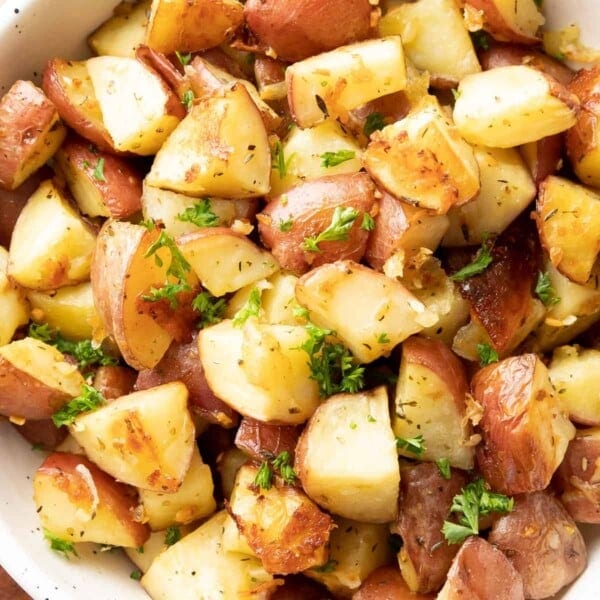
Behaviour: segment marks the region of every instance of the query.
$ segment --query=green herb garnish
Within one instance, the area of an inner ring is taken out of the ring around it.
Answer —
[[[368,115],[363,128],[363,132],[367,138],[375,131],[383,129],[385,126],[384,118],[382,114],[378,112],[373,112]]]
[[[344,241],[348,240],[350,231],[355,221],[359,214],[359,211],[351,207],[343,207],[337,206],[334,211],[330,225],[324,230],[316,236],[305,238],[302,244],[302,248],[307,251],[320,253],[319,243],[327,241]]]
[[[181,537],[181,532],[178,526],[171,526],[166,529],[165,535],[165,543],[167,546],[171,546],[180,541]]]
[[[412,454],[420,458],[424,453],[426,449],[423,436],[419,435],[412,438],[408,438],[396,437],[396,447]]]
[[[106,400],[98,390],[88,384],[83,384],[81,394],[74,398],[64,405],[56,412],[52,416],[52,421],[56,427],[72,424],[81,413],[93,411],[99,408],[105,404]]]
[[[200,329],[220,322],[223,318],[227,306],[225,298],[217,298],[213,296],[207,291],[203,291],[196,296],[192,302],[192,308],[201,314],[201,318],[197,325]]]
[[[65,558],[70,559],[69,553],[75,555],[73,556],[79,557],[72,543],[58,537],[53,534],[48,530],[44,528],[44,537],[50,544],[51,549],[63,555]]]
[[[477,352],[479,357],[480,365],[483,367],[493,363],[498,362],[499,358],[498,352],[492,348],[489,344],[477,344]]]
[[[449,461],[447,458],[440,458],[435,461],[436,466],[437,466],[440,473],[444,479],[449,480],[451,479],[451,469]]]
[[[559,303],[561,299],[558,297],[547,272],[539,272],[537,281],[536,283],[535,292],[545,306],[549,307]]]
[[[261,306],[261,292],[258,288],[254,287],[251,291],[247,301],[242,308],[236,312],[233,318],[233,325],[236,327],[242,327],[250,317],[258,317]]]
[[[354,158],[356,154],[355,151],[342,149],[334,152],[326,152],[320,155],[321,161],[321,166],[325,168],[329,168],[337,166],[345,162]]]
[[[491,264],[493,260],[490,247],[487,243],[487,235],[485,235],[483,242],[473,261],[449,277],[452,280],[461,282],[476,275],[483,273]]]
[[[93,172],[93,176],[97,181],[106,182],[106,179],[104,175],[105,158],[99,158],[96,164]]]
[[[212,204],[209,198],[203,198],[177,215],[177,219],[183,222],[189,222],[199,227],[214,227],[219,225],[219,218],[212,209]]]

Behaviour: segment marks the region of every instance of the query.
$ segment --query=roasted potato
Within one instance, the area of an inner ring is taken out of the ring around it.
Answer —
[[[492,488],[506,494],[514,494],[542,490],[547,487],[554,472],[562,461],[569,442],[575,435],[575,431],[549,379],[547,369],[536,355],[524,354],[489,365],[477,373],[472,382],[472,392],[475,400],[483,409],[477,431],[481,433],[482,441],[476,449],[478,467]]]
[[[447,581],[438,595],[436,600],[485,600],[489,598],[501,598],[505,600],[524,600],[523,581],[519,573],[502,552],[482,538],[478,537],[470,537],[461,547],[453,562],[449,572]]]
[[[135,492],[122,483],[117,482],[84,457],[65,453],[54,453],[49,456],[37,470],[34,477],[34,499],[40,519],[44,527],[53,535],[72,542],[96,542],[100,544],[138,548],[146,542],[150,533],[147,526],[135,520],[135,510],[137,502]]]
[[[9,278],[7,273],[8,267],[9,255],[5,248],[0,245],[0,312],[3,316],[0,322],[0,346],[7,344],[11,341],[17,329],[21,326],[27,324],[29,317],[29,306],[23,290]]]
[[[369,234],[368,228],[365,224],[375,203],[375,188],[369,176],[363,173],[329,176],[301,183],[290,189],[283,194],[272,199],[258,216],[259,230],[263,242],[272,252],[282,268],[300,275],[312,268],[338,260],[348,259],[359,262],[364,254]],[[304,241],[308,238],[319,240],[319,235],[331,225],[336,211],[351,211],[354,217],[350,230],[345,233],[345,239],[319,242],[318,246],[307,246]]]
[[[93,387],[99,391],[106,400],[112,400],[129,394],[134,391],[137,374],[134,370],[127,367],[112,365],[98,367],[93,377]]]
[[[560,502],[547,492],[537,492],[515,498],[514,510],[496,520],[487,540],[505,554],[522,578],[525,596],[534,600],[551,597],[579,576],[586,566],[587,552],[583,538],[575,523]]]
[[[235,437],[235,445],[253,460],[262,461],[269,457],[275,457],[286,450],[292,457],[301,431],[298,426],[278,426],[245,417],[241,421]]]
[[[531,143],[526,144],[520,147],[520,152],[527,166],[537,187],[548,177],[557,173],[563,164],[564,134],[556,134]]]
[[[398,491],[400,476],[395,440],[389,421],[388,400],[385,388],[378,388],[372,391],[355,394],[339,394],[331,397],[317,408],[301,436],[296,449],[295,469],[307,494],[320,505],[334,513],[343,517],[371,523],[387,522],[396,518]]]
[[[271,594],[269,600],[330,600],[330,595],[325,587],[301,575],[292,575],[286,577],[283,584],[278,586]]]
[[[65,138],[66,132],[55,106],[44,94],[42,90],[35,86],[32,82],[18,80],[0,100],[0,187],[9,190],[17,188],[32,174],[51,158]]]
[[[409,589],[396,566],[384,566],[373,571],[364,581],[357,592],[353,593],[352,600],[434,600],[434,594],[416,594]]]
[[[254,62],[254,74],[259,94],[262,100],[269,101],[278,101],[286,98],[287,94],[285,83],[285,71],[287,64],[283,61],[271,58],[267,56],[258,55]]]
[[[12,423],[14,429],[26,440],[31,444],[33,448],[50,452],[55,450],[66,439],[68,432],[67,427],[56,427],[51,419],[45,419],[43,420],[28,420],[21,424]]]

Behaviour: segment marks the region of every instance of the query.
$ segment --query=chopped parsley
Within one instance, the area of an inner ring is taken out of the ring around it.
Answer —
[[[272,487],[272,483],[273,473],[271,466],[268,461],[263,461],[256,475],[254,480],[254,484],[257,488],[262,489],[268,490]]]
[[[192,206],[179,213],[176,218],[183,222],[189,222],[199,227],[214,227],[219,225],[219,218],[213,211],[211,202],[209,198],[202,198]]]
[[[278,225],[278,227],[279,231],[284,232],[288,232],[292,229],[294,222],[293,218],[291,217],[285,220],[281,220]]]
[[[490,48],[491,40],[490,36],[483,30],[478,30],[470,34],[473,44],[476,49],[488,50]]]
[[[452,280],[461,282],[476,275],[483,273],[491,264],[494,261],[491,253],[491,248],[487,243],[487,234],[484,239],[481,247],[477,253],[473,261],[449,277]]]
[[[87,384],[83,384],[81,394],[74,398],[64,405],[56,412],[52,416],[52,421],[56,427],[72,424],[81,413],[93,411],[104,405],[106,401],[102,394],[95,388]]]
[[[342,149],[335,152],[326,152],[320,155],[321,161],[321,166],[325,168],[329,168],[337,166],[349,160],[354,159],[356,154],[355,151]]]
[[[193,104],[195,97],[193,90],[189,89],[184,93],[181,101],[188,111],[190,110]]]
[[[537,281],[536,283],[535,292],[545,306],[550,307],[560,302],[560,298],[558,297],[547,272],[539,272]]]
[[[180,541],[181,537],[181,532],[178,526],[171,526],[166,529],[165,535],[165,543],[167,546],[171,546]]]
[[[99,158],[96,164],[93,172],[93,176],[97,181],[106,182],[106,179],[104,175],[105,158]]]
[[[368,115],[363,128],[363,132],[367,138],[375,131],[383,129],[385,126],[384,118],[382,114],[378,112],[373,112]]]
[[[281,476],[285,483],[291,485],[295,484],[298,478],[296,473],[291,463],[291,454],[287,451],[282,451],[272,462],[273,468],[280,473]]]
[[[286,160],[284,153],[284,149],[282,144],[279,139],[276,144],[274,154],[272,158],[272,167],[278,171],[280,179],[285,178],[289,169],[290,164],[295,155],[295,152]]]
[[[447,458],[440,458],[435,461],[436,466],[437,466],[440,473],[444,479],[449,480],[451,479],[451,469],[449,461]]]
[[[182,66],[187,66],[190,62],[192,57],[192,53],[186,53],[184,54],[178,51],[174,51],[177,58]]]
[[[69,553],[75,555],[73,556],[79,557],[72,543],[58,537],[53,534],[48,530],[44,528],[44,537],[50,544],[51,549],[64,556],[65,558],[70,559]]]
[[[372,231],[375,227],[375,222],[372,216],[368,213],[364,213],[363,218],[361,225],[361,229],[365,230],[366,231]]]
[[[247,301],[242,308],[236,312],[233,318],[233,325],[236,327],[240,327],[244,325],[248,318],[259,315],[261,306],[261,291],[255,286],[251,291]]]
[[[412,438],[408,438],[396,437],[396,446],[397,448],[413,454],[418,457],[421,457],[424,453],[426,449],[423,436],[419,435]]]
[[[201,317],[197,325],[199,329],[218,323],[222,320],[227,306],[225,298],[218,298],[213,296],[207,291],[203,291],[196,296],[192,302],[192,308],[201,314]]]
[[[462,489],[460,493],[453,498],[451,512],[460,513],[458,524],[446,520],[441,530],[449,544],[461,543],[467,537],[479,534],[479,517],[487,515],[493,512],[504,513],[512,511],[514,506],[514,500],[504,495],[490,492],[487,484],[483,479],[479,478]]]
[[[359,211],[351,207],[343,207],[337,206],[334,211],[330,225],[324,230],[316,236],[305,238],[302,244],[302,248],[307,251],[320,253],[319,243],[327,241],[344,241],[348,240],[350,231],[355,221],[359,214]]]
[[[489,344],[481,343],[477,345],[477,351],[479,358],[480,365],[483,367],[493,363],[498,362],[499,358],[498,352],[492,348]]]
[[[329,559],[325,564],[314,568],[315,571],[321,573],[329,573],[333,572],[338,564],[338,561],[334,559]]]
[[[138,569],[134,569],[130,574],[130,578],[136,581],[140,581],[142,576],[142,574],[140,570]]]
[[[387,334],[388,333],[382,332],[384,333],[380,333],[377,338],[377,342],[381,344],[386,344],[390,343],[390,340]]]

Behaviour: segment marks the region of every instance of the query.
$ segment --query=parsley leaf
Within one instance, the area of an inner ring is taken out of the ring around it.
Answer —
[[[278,471],[286,484],[294,485],[297,480],[297,475],[291,464],[291,454],[287,451],[282,451],[272,462],[273,468]]]
[[[473,261],[449,277],[452,280],[462,282],[469,278],[482,273],[488,268],[493,261],[491,250],[487,243],[487,234],[484,238],[482,245]]]
[[[175,54],[181,65],[184,66],[188,65],[190,62],[192,57],[191,53],[182,54],[181,52],[175,50]]]
[[[335,152],[326,152],[320,155],[321,161],[321,166],[325,168],[329,168],[337,166],[345,162],[354,158],[356,154],[355,151],[342,149]]]
[[[444,479],[449,480],[451,479],[451,470],[449,460],[446,458],[440,458],[435,461],[437,466],[440,473]]]
[[[381,113],[377,112],[373,112],[368,115],[363,128],[363,132],[367,138],[375,131],[380,130],[385,127],[384,117]]]
[[[477,344],[477,352],[479,357],[480,365],[483,367],[493,363],[498,362],[499,358],[497,351],[492,348],[489,344]]]
[[[181,537],[181,532],[178,526],[171,526],[166,529],[165,535],[165,543],[167,546],[171,546],[180,541]]]
[[[184,222],[189,222],[199,227],[214,227],[219,225],[219,218],[212,209],[212,205],[209,198],[203,198],[177,215],[177,219]]]
[[[48,530],[44,528],[44,537],[50,544],[51,549],[61,554],[66,558],[69,559],[69,555],[70,553],[77,557],[79,557],[72,543],[58,537],[53,534]]]
[[[484,516],[493,512],[506,513],[512,511],[514,506],[514,500],[504,495],[490,492],[486,482],[480,478],[461,489],[461,493],[453,497],[451,512],[460,513],[458,524],[446,520],[441,530],[449,544],[461,543],[465,538],[479,533],[479,517]]]
[[[271,467],[268,461],[264,461],[261,465],[255,477],[254,484],[257,488],[268,490],[272,487],[272,482],[273,472]]]
[[[272,160],[272,168],[276,169],[279,173],[280,180],[281,179],[285,178],[289,169],[289,166],[293,158],[295,157],[295,152],[286,160],[282,143],[278,140],[275,147],[275,151]]]
[[[294,222],[293,218],[291,217],[285,220],[281,220],[278,225],[278,227],[279,231],[284,232],[288,232],[292,229]]]
[[[338,561],[334,559],[329,559],[325,564],[314,568],[315,571],[321,573],[329,573],[333,572],[338,564]]]
[[[261,292],[258,288],[254,287],[250,293],[248,299],[242,308],[234,315],[233,324],[236,327],[242,327],[250,317],[259,315],[261,304]]]
[[[386,332],[382,332],[384,333],[380,333],[377,338],[377,342],[381,344],[385,344],[390,343],[390,340]]]
[[[93,172],[93,176],[97,181],[106,182],[106,179],[104,175],[105,158],[99,158],[96,164]]]
[[[547,272],[539,272],[537,281],[536,283],[535,292],[545,306],[549,307],[559,303],[561,299],[558,297]]]
[[[490,48],[491,40],[490,36],[483,30],[479,30],[471,33],[471,39],[475,48],[478,49],[487,50]]]
[[[130,574],[130,578],[136,581],[140,581],[142,576],[142,574],[140,570],[138,569],[134,569]]]
[[[90,385],[83,384],[81,394],[74,398],[64,405],[56,412],[52,416],[52,420],[55,426],[59,427],[63,425],[71,425],[79,414],[95,410],[102,406],[106,403],[105,399],[100,392]]]
[[[184,92],[181,102],[185,107],[188,112],[191,108],[193,104],[195,97],[193,90],[189,89]]]
[[[419,435],[412,438],[408,438],[396,437],[396,447],[400,449],[415,455],[415,456],[420,457],[423,455],[426,449],[423,436]]]
[[[368,213],[364,213],[363,215],[363,219],[360,228],[366,231],[372,231],[375,227],[375,222],[372,216]]]
[[[201,314],[201,318],[197,325],[200,329],[220,322],[223,318],[227,306],[225,298],[217,298],[213,296],[207,291],[203,291],[196,296],[192,302],[192,308]]]
[[[316,236],[305,238],[302,244],[302,248],[307,251],[320,253],[319,243],[327,241],[346,241],[349,237],[349,232],[360,212],[352,207],[341,207],[339,206],[335,208],[330,225],[324,230]]]

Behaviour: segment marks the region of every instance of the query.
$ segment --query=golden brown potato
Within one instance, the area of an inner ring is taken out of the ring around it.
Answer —
[[[568,419],[558,396],[551,385],[546,367],[535,354],[527,354],[506,359],[488,366],[476,373],[472,383],[472,392],[476,402],[483,408],[478,430],[482,436],[482,442],[476,449],[478,465],[487,482],[496,490],[509,495],[546,489],[554,472],[562,461],[569,442],[575,435],[575,429]]]
[[[73,542],[95,542],[100,544],[138,548],[148,539],[150,532],[148,526],[135,521],[135,510],[137,503],[135,491],[113,479],[84,457],[65,453],[54,453],[48,457],[35,473],[34,480],[34,498],[40,519],[44,527],[57,537]]]
[[[104,124],[101,110],[99,106],[85,61],[66,61],[55,57],[47,63],[44,69],[42,77],[42,86],[47,96],[54,104],[62,120],[81,136],[87,139],[103,150],[113,150],[113,141]]]
[[[560,177],[550,176],[540,186],[535,215],[540,239],[553,265],[560,272],[576,283],[585,284],[589,279],[597,256],[600,251],[600,193]]]
[[[184,53],[193,52],[216,46],[225,41],[228,35],[238,27],[243,20],[243,5],[236,0],[153,0],[150,12],[149,21],[146,31],[145,43],[150,47],[166,54],[178,51]]]
[[[422,593],[435,592],[442,587],[453,559],[458,550],[458,546],[447,544],[441,531],[444,522],[448,517],[454,496],[460,493],[467,482],[466,474],[457,470],[452,470],[450,479],[445,479],[435,464],[430,462],[412,465],[407,464],[401,468],[400,496],[398,503],[398,518],[391,526],[391,531],[402,536],[403,544],[398,555],[398,561],[402,575],[411,591]]]
[[[525,597],[535,600],[552,596],[579,576],[586,566],[587,553],[584,541],[575,523],[560,502],[547,492],[538,492],[515,498],[513,511],[500,517],[493,526],[488,538],[489,542],[504,552],[522,578],[524,587]]]
[[[269,457],[275,457],[285,450],[293,457],[295,449],[301,430],[296,426],[278,426],[244,417],[236,433],[235,445],[251,458],[258,461],[262,461]]]
[[[76,201],[81,212],[91,217],[100,216],[120,219],[128,217],[141,210],[142,178],[139,172],[124,159],[94,148],[89,142],[77,137],[71,137],[64,143],[56,154],[54,163],[58,171],[65,179],[68,187]]]
[[[313,267],[338,260],[349,259],[359,262],[364,254],[369,232],[364,225],[368,214],[373,210],[375,188],[369,176],[363,173],[323,177],[297,185],[279,196],[272,199],[258,216],[259,230],[262,239],[266,246],[271,249],[281,267],[299,275],[304,273]],[[304,245],[306,238],[316,238],[331,225],[335,210],[354,212],[354,220],[345,240],[319,242],[317,249],[307,249]]]
[[[566,142],[568,155],[574,170],[584,184],[600,187],[600,129],[599,125],[600,113],[600,64],[588,69],[581,69],[577,74],[569,86],[570,91],[577,95],[581,101],[581,110],[577,122],[567,133]]]
[[[290,485],[281,485],[277,483],[268,489],[257,487],[254,482],[259,470],[257,466],[247,465],[241,467],[237,474],[236,483],[228,505],[228,509],[238,528],[255,554],[260,558],[266,571],[270,573],[288,574],[300,572],[327,562],[328,552],[327,546],[331,530],[335,527],[332,518],[321,510],[299,489]]]
[[[127,395],[133,391],[136,380],[137,374],[133,369],[126,367],[110,365],[111,366],[101,366],[96,370],[93,380],[93,387],[99,391],[106,400],[115,399]]]
[[[453,562],[448,575],[448,580],[438,595],[436,600],[487,600],[493,598],[508,600],[524,600],[523,582],[519,573],[502,552],[480,537],[470,537],[461,547]]]
[[[434,600],[435,594],[416,594],[410,590],[396,566],[384,566],[373,571],[365,580],[357,592],[352,596],[352,600]]]
[[[39,449],[46,451],[52,451],[56,449],[58,445],[62,443],[68,435],[68,431],[66,427],[57,428],[50,418],[45,420],[29,420],[20,425],[12,423],[14,429],[26,440],[32,445],[32,448]]]
[[[28,337],[0,347],[0,414],[34,420],[48,419],[67,402],[80,394],[84,379],[75,365],[66,361],[64,356],[55,348],[35,339]]]
[[[577,431],[576,437],[570,442],[564,458],[555,476],[555,480],[560,492],[559,498],[573,519],[578,522],[600,524],[600,480],[597,467],[600,460],[600,428],[596,427]]]
[[[294,0],[248,0],[245,4],[244,13],[245,20],[263,48],[271,51],[280,59],[291,62],[295,62],[316,54],[367,38],[371,32],[371,3],[367,0],[309,0],[300,3]]]
[[[65,138],[66,132],[55,106],[44,94],[42,90],[29,81],[18,80],[0,100],[0,187],[9,190],[17,188],[33,173],[51,158]]]

